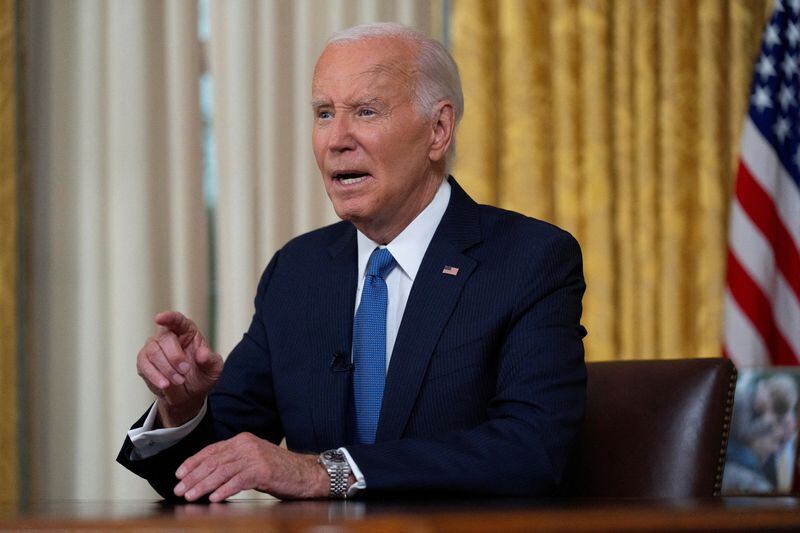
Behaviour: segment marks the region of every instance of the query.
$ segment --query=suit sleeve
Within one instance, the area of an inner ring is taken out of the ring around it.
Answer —
[[[497,350],[498,364],[496,387],[488,408],[486,420],[473,428],[445,433],[426,438],[408,438],[369,445],[347,446],[348,451],[364,474],[368,493],[392,491],[455,492],[520,496],[553,494],[558,488],[570,451],[583,420],[585,398],[586,376],[582,339],[586,332],[580,324],[581,300],[585,289],[580,250],[576,241],[566,233],[560,232],[551,239],[528,270],[528,280],[521,280],[521,295],[509,322],[507,332]]]
[[[270,262],[260,280],[255,301],[255,313],[248,331],[227,358],[219,381],[209,395],[206,415],[195,429],[181,441],[151,457],[136,460],[132,459],[133,444],[127,436],[117,458],[118,462],[136,474],[146,479],[161,496],[169,500],[176,499],[172,491],[177,481],[174,473],[184,460],[198,452],[211,443],[230,438],[241,432],[247,431],[277,444],[283,437],[283,431],[276,411],[270,366],[270,356],[261,314],[262,302],[273,273],[277,265],[279,253]],[[131,428],[141,427],[146,417],[145,413]]]

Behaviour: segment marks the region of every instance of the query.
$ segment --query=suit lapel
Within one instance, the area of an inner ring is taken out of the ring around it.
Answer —
[[[311,394],[315,397],[312,406],[312,416],[317,446],[320,450],[342,445],[346,442],[347,434],[348,406],[351,379],[350,358],[357,270],[357,248],[354,227],[348,224],[347,230],[329,249],[330,262],[322,268],[323,275],[309,282],[314,284],[310,304],[307,336],[313,356],[311,377],[312,382]]]
[[[385,387],[381,413],[376,436],[377,442],[397,439],[401,437],[421,386],[431,355],[469,277],[477,265],[476,261],[462,252],[481,241],[477,206],[451,177],[451,196],[448,208],[426,252],[412,287],[392,354]],[[456,275],[444,273],[446,266],[458,269]]]

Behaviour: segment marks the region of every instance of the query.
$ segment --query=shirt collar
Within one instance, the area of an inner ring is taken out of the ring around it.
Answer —
[[[440,186],[431,202],[396,238],[386,245],[398,265],[413,282],[428,246],[448,206],[451,190],[451,186],[446,178]],[[359,280],[364,277],[369,258],[374,249],[380,246],[361,232],[357,230],[358,260],[358,266]]]

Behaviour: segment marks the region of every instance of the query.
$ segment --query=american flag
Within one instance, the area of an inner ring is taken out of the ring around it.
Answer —
[[[800,106],[800,0],[776,1],[773,14],[763,33],[761,51],[754,70],[749,109],[743,129],[740,158],[731,208],[727,262],[727,285],[725,297],[724,353],[739,367],[773,365],[796,365],[800,363]]]
[[[452,275],[453,276],[457,276],[458,273],[460,268],[451,266],[447,265],[449,266],[445,266],[442,272],[444,274]]]

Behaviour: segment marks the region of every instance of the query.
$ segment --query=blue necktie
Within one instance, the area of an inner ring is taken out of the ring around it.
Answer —
[[[376,248],[371,254],[367,267],[366,276],[359,306],[354,320],[353,341],[353,357],[354,367],[353,384],[356,419],[356,434],[357,444],[374,443],[383,395],[386,372],[386,312],[388,299],[385,278],[397,264],[388,249]]]

